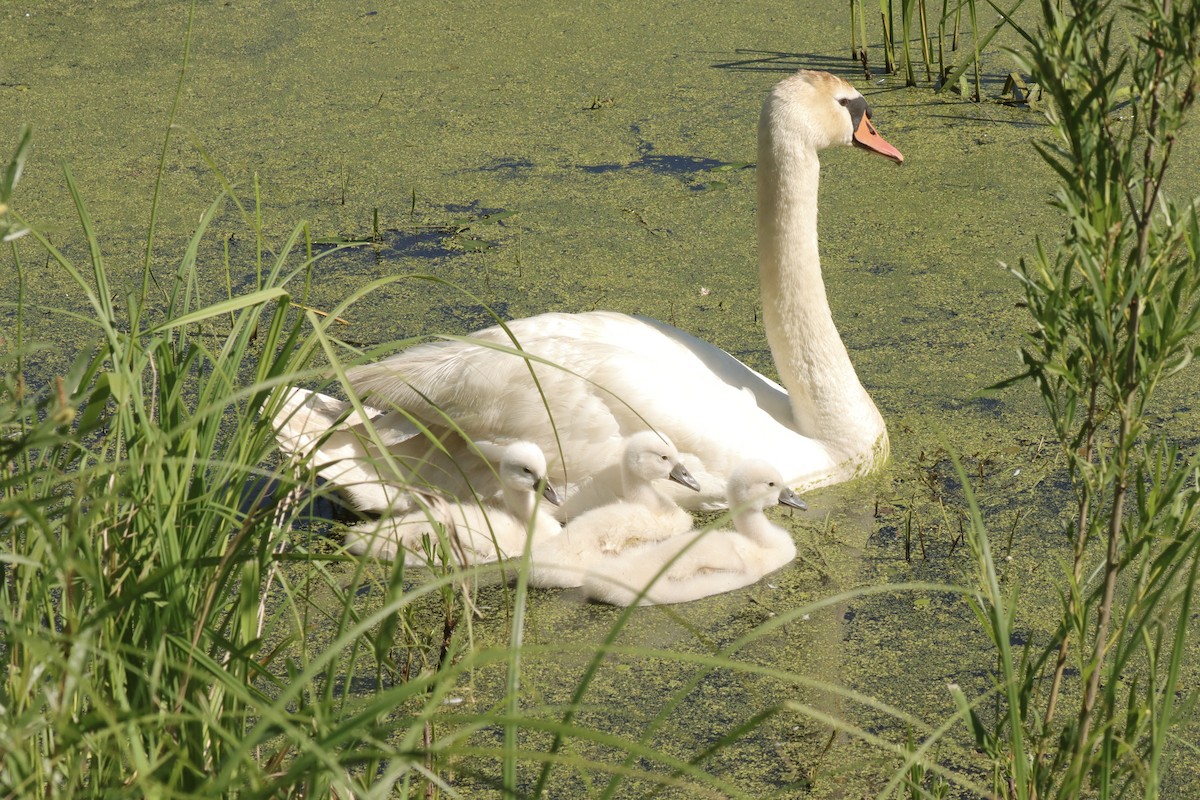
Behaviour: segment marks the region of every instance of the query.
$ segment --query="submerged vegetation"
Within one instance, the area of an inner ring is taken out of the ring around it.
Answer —
[[[278,459],[269,420],[292,383],[330,384],[360,352],[336,336],[340,315],[394,277],[374,281],[323,315],[307,307],[310,277],[347,242],[319,244],[301,223],[272,248],[258,204],[244,204],[231,186],[209,205],[169,276],[152,272],[153,221],[139,290],[124,295],[112,285],[100,237],[69,169],[65,174],[87,255],[74,259],[17,210],[17,190],[32,144],[25,128],[0,180],[0,235],[19,272],[14,324],[0,342],[0,791],[6,796],[475,796],[484,791],[503,796],[757,796],[717,766],[723,751],[783,720],[811,722],[823,732],[815,763],[844,735],[879,750],[889,765],[873,789],[883,795],[916,798],[979,795],[999,798],[1160,797],[1164,765],[1185,743],[1176,732],[1193,715],[1196,692],[1183,678],[1197,582],[1196,465],[1147,423],[1157,389],[1189,366],[1200,323],[1200,224],[1194,204],[1171,202],[1164,192],[1179,132],[1196,99],[1200,4],[1165,1],[1115,12],[1107,3],[1041,1],[1042,25],[1017,63],[1044,92],[1052,137],[1038,147],[1060,181],[1054,202],[1066,221],[1062,243],[1048,241],[1015,269],[1034,328],[1023,351],[1025,372],[1004,385],[1038,387],[1074,497],[1055,636],[1016,644],[1023,587],[1002,575],[966,471],[952,485],[922,460],[943,526],[939,552],[970,554],[973,580],[964,586],[890,583],[777,608],[720,643],[692,630],[700,652],[625,644],[621,638],[638,608],[615,612],[607,635],[585,644],[526,642],[530,594],[522,575],[510,588],[498,566],[412,572],[347,556],[310,512],[321,491]],[[957,713],[934,725],[903,709],[903,697],[868,697],[750,652],[819,612],[868,596],[906,592],[967,602],[991,644],[992,690],[978,697],[949,686]],[[90,325],[92,342],[47,386],[30,379],[41,345],[25,338],[27,272],[20,247],[31,241],[88,304],[68,313]],[[614,730],[590,697],[603,671],[666,661],[682,676],[635,729]],[[772,681],[781,692],[763,692],[707,738],[682,744],[665,733],[699,687],[721,674]],[[255,247],[252,287],[210,303],[211,222],[227,206],[235,207]],[[975,28],[975,3],[943,4],[937,26],[928,25],[924,0],[904,0],[901,39],[919,28],[926,71],[967,13],[976,55],[953,68],[964,74],[989,38]],[[540,660],[566,651],[579,669],[565,700],[530,691],[529,676]],[[475,234],[496,215],[457,221],[442,235],[463,250],[486,249]],[[500,634],[476,631],[480,589],[490,579],[499,604]],[[904,534],[905,558],[925,559],[927,542],[910,509]],[[867,37],[861,2],[851,2],[855,47]],[[780,795],[808,789],[807,776],[774,782]],[[1114,13],[1138,36],[1125,48],[1114,29]],[[887,718],[884,728],[859,723],[858,709]],[[839,700],[837,712],[805,696],[811,690]],[[959,760],[942,760],[941,746],[970,750]],[[912,79],[917,58],[903,45],[902,64]],[[959,79],[939,60],[941,78]]]

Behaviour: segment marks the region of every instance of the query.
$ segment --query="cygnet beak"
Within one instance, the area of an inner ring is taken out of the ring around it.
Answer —
[[[701,488],[699,484],[682,463],[676,463],[673,467],[669,474],[670,479],[694,491],[699,492]]]
[[[780,504],[786,505],[801,510],[808,510],[807,504],[790,488],[784,488],[780,493],[778,500]]]
[[[562,498],[560,494],[548,478],[542,478],[543,487],[542,496],[546,501],[555,506],[560,506],[562,502]]]

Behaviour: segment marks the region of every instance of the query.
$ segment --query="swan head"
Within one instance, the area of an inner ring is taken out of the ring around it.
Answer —
[[[669,438],[664,434],[648,430],[636,433],[627,438],[623,451],[622,464],[622,474],[646,483],[660,479],[669,479],[696,491],[700,491],[700,485],[681,462],[679,453]]]
[[[807,511],[807,506],[783,480],[778,470],[769,463],[761,460],[750,460],[741,463],[731,474],[727,487],[728,496],[731,508],[758,511],[777,504],[782,504]]]
[[[556,506],[561,504],[562,499],[558,492],[550,482],[547,475],[547,463],[543,452],[537,445],[527,441],[520,441],[508,445],[501,454],[498,471],[501,484],[508,490],[532,494],[540,489],[543,496],[548,502]]]
[[[810,70],[801,70],[776,84],[765,101],[760,120],[760,130],[776,142],[793,142],[814,151],[837,145],[855,145],[884,156],[898,163],[903,163],[903,154],[877,133],[871,121],[871,111],[863,95],[848,82],[830,73]]]

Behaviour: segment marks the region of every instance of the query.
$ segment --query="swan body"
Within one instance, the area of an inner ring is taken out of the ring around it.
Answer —
[[[515,442],[504,449],[497,469],[502,489],[502,502],[449,502],[435,496],[423,509],[354,526],[348,531],[345,544],[349,553],[393,560],[401,553],[409,565],[428,564],[428,550],[440,542],[443,530],[456,563],[460,565],[480,564],[518,557],[529,543],[533,545],[559,536],[559,523],[538,505],[539,488],[546,502],[557,504],[560,500],[557,491],[546,479],[546,460],[539,447],[529,442]]]
[[[384,514],[398,506],[411,507],[411,502],[400,481],[387,480],[385,459],[379,447],[368,436],[364,428],[373,420],[384,417],[383,411],[364,405],[365,416],[361,415],[347,403],[314,391],[293,387],[288,392],[281,407],[272,420],[280,450],[289,457],[303,462],[336,487],[353,508]],[[378,432],[387,433],[385,427]]]
[[[452,497],[489,489],[490,474],[471,456],[476,448],[529,439],[551,455],[551,476],[566,492],[569,507],[581,509],[609,502],[618,494],[620,443],[630,432],[650,427],[671,437],[701,491],[671,493],[687,509],[724,508],[727,480],[735,466],[749,456],[771,462],[791,487],[810,488],[846,480],[878,467],[888,456],[888,440],[884,421],[859,380],[832,319],[821,274],[817,237],[818,151],[829,146],[855,144],[900,162],[904,157],[873,130],[865,99],[847,82],[825,72],[802,71],[779,82],[768,95],[759,119],[757,160],[759,271],[765,329],[781,383],[755,372],[723,350],[662,322],[613,312],[549,313],[488,328],[463,339],[430,341],[349,372],[351,387],[385,412],[373,419],[402,475],[379,475],[378,483],[413,480],[431,484]],[[396,491],[381,488],[363,502],[394,504]],[[412,417],[441,440],[447,452],[433,451]],[[350,464],[361,465],[370,453],[353,452]],[[363,419],[344,420],[342,428],[361,428]]]
[[[622,499],[590,510],[570,520],[558,536],[535,544],[531,552],[530,585],[544,587],[570,587],[582,585],[584,575],[593,563],[616,556],[627,550],[664,539],[692,528],[692,517],[659,489],[655,484],[669,479],[698,492],[699,487],[682,464],[677,450],[669,440],[652,431],[643,431],[628,437],[624,445],[620,466],[623,484]]]
[[[777,470],[767,462],[752,460],[743,463],[732,473],[727,490],[733,512],[734,530],[695,530],[638,549],[616,558],[600,561],[584,580],[584,592],[589,598],[616,605],[627,606],[637,602],[644,605],[685,602],[747,586],[790,562],[796,555],[795,544],[788,532],[770,521],[763,511],[766,506],[782,503],[799,508],[807,507],[785,483]]]

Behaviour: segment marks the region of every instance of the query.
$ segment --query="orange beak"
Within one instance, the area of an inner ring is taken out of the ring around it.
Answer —
[[[854,144],[884,156],[898,163],[903,163],[904,158],[900,151],[880,136],[874,128],[866,114],[864,114],[853,136]]]

